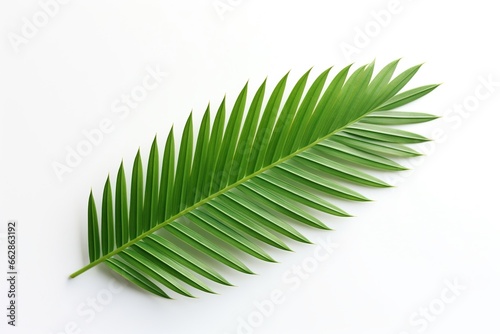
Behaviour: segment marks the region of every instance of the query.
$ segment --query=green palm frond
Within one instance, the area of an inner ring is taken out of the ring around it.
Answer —
[[[207,108],[196,137],[191,115],[185,124],[178,155],[175,151],[173,129],[169,134],[161,154],[155,137],[144,171],[140,152],[136,154],[129,187],[122,162],[118,171],[115,188],[108,177],[103,190],[100,220],[92,192],[88,204],[88,243],[90,263],[70,276],[75,277],[101,262],[133,283],[157,295],[169,298],[164,288],[189,297],[192,288],[211,293],[207,279],[225,285],[231,285],[206,258],[244,273],[253,273],[241,259],[242,252],[267,262],[275,262],[265,249],[269,246],[288,251],[287,239],[308,243],[308,239],[293,226],[299,224],[326,230],[330,228],[315,217],[312,209],[341,217],[350,215],[332,202],[335,198],[360,202],[369,200],[351,186],[388,187],[387,183],[372,175],[371,171],[398,171],[406,169],[393,159],[420,155],[407,144],[425,142],[426,138],[393,126],[429,121],[436,117],[424,113],[399,111],[401,107],[431,92],[438,85],[427,85],[400,92],[421,67],[414,66],[394,76],[398,61],[393,61],[375,75],[373,63],[358,68],[349,75],[350,65],[330,78],[330,68],[323,72],[308,85],[310,70],[297,81],[286,97],[285,90],[288,74],[281,79],[265,102],[266,80],[252,97],[247,99],[248,87],[244,86],[226,119],[226,104],[223,100],[211,122],[211,108]]]

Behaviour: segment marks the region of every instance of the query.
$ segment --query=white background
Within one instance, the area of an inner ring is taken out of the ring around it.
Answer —
[[[0,67],[0,232],[5,233],[7,219],[19,220],[19,293],[18,328],[7,327],[3,310],[0,314],[2,333],[214,333],[292,333],[387,334],[500,332],[498,317],[500,309],[500,229],[498,209],[498,140],[500,77],[498,38],[500,23],[494,1],[448,2],[402,0],[394,8],[389,1],[265,1],[261,0],[139,1],[75,1],[59,5],[57,12],[44,23],[39,1],[2,1],[0,8],[1,36]],[[357,217],[351,219],[323,218],[336,232],[304,231],[315,243],[330,239],[338,247],[319,262],[314,256],[317,246],[291,243],[294,253],[269,250],[279,265],[248,261],[256,276],[227,271],[227,278],[238,287],[216,287],[218,296],[197,292],[198,299],[162,300],[130,286],[110,290],[109,285],[124,281],[100,266],[71,281],[67,276],[86,263],[86,201],[91,186],[99,194],[109,172],[113,178],[122,158],[129,169],[138,146],[146,153],[155,134],[163,142],[173,123],[177,138],[191,110],[197,125],[209,100],[215,108],[225,93],[231,103],[249,78],[252,93],[265,78],[273,85],[290,69],[293,80],[313,65],[315,73],[335,64],[334,70],[353,62],[359,65],[376,59],[378,68],[401,56],[401,69],[426,62],[411,84],[444,83],[436,90],[407,109],[448,116],[415,128],[436,141],[419,148],[429,153],[422,159],[401,162],[414,170],[390,177],[397,188],[364,191],[375,202],[343,206]],[[86,138],[81,132],[96,129],[104,118],[112,121],[112,130],[60,182],[53,168],[54,162],[65,163],[68,147],[73,149]],[[112,110],[123,94],[128,94],[148,76],[148,67],[168,73],[124,119]],[[415,324],[409,321],[431,305],[437,306],[448,281],[465,287],[439,314]],[[269,298],[274,290],[283,292],[283,298],[263,315],[254,304]],[[22,31],[35,15],[41,26],[17,46],[14,38],[23,38]],[[290,268],[305,264],[309,270],[307,278],[290,280]],[[5,310],[7,283],[1,278],[1,309]],[[394,12],[380,24],[373,14],[390,9]],[[6,268],[5,237],[1,244],[0,267]],[[348,44],[357,48],[350,56],[341,50]],[[90,301],[100,297],[96,312],[92,315]],[[364,40],[359,32],[368,29],[371,36]],[[488,92],[483,80],[496,82]]]

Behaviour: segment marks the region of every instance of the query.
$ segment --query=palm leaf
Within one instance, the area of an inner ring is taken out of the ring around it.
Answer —
[[[353,189],[352,185],[381,188],[390,186],[372,174],[374,170],[397,171],[407,169],[392,159],[420,155],[407,144],[425,142],[426,138],[393,126],[431,121],[435,117],[426,113],[399,111],[401,107],[431,92],[438,85],[427,85],[400,92],[421,67],[415,66],[394,77],[398,60],[386,66],[375,76],[373,63],[358,68],[349,75],[350,66],[341,70],[329,80],[331,68],[323,72],[308,86],[309,70],[296,82],[289,94],[285,95],[288,73],[274,87],[266,104],[264,100],[267,82],[263,82],[248,104],[248,84],[244,86],[231,109],[226,125],[226,103],[224,98],[211,124],[210,105],[204,115],[196,137],[194,133],[192,115],[187,119],[181,139],[179,151],[176,156],[173,129],[169,134],[160,157],[156,136],[152,144],[144,176],[141,152],[137,153],[133,166],[129,193],[123,163],[119,167],[114,195],[109,176],[103,190],[100,224],[92,191],[88,203],[88,239],[90,263],[70,276],[75,277],[102,262],[129,281],[156,295],[169,298],[165,290],[191,297],[190,289],[213,293],[206,280],[225,285],[231,284],[219,273],[218,263],[244,273],[252,273],[242,259],[243,253],[264,261],[275,262],[267,251],[268,246],[288,251],[287,239],[308,243],[308,239],[294,226],[303,225],[325,230],[330,228],[315,217],[311,209],[342,217],[350,215],[334,204],[335,198],[352,201],[368,201],[366,197]]]

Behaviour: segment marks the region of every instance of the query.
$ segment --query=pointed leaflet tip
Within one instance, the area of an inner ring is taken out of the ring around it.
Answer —
[[[339,75],[338,74],[343,72],[346,71],[348,72],[350,70],[354,63],[351,63],[347,65],[340,71],[335,75]]]
[[[208,103],[208,104],[205,111],[204,116],[205,117],[209,117],[210,119],[210,103]]]

